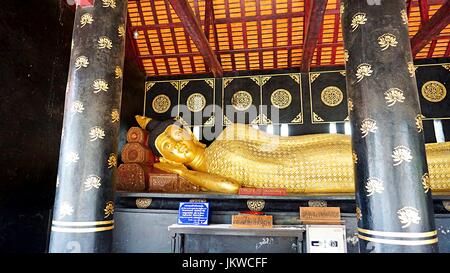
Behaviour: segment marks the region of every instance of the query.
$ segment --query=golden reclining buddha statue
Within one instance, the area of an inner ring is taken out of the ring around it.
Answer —
[[[207,191],[227,193],[237,193],[240,187],[271,188],[284,188],[290,193],[315,193],[319,194],[348,193],[354,193],[354,165],[351,147],[351,136],[339,134],[316,134],[284,137],[275,135],[271,135],[243,124],[234,124],[227,126],[221,134],[208,147],[198,141],[190,130],[177,125],[172,121],[161,122],[142,116],[136,116],[139,125],[150,132],[149,145],[155,154],[161,157],[160,162],[153,164],[155,168],[171,173],[175,173]],[[435,192],[450,192],[450,142],[425,144],[429,171],[431,188]]]

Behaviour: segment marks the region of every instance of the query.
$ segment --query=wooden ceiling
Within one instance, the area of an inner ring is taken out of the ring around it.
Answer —
[[[217,76],[224,72],[248,70],[277,69],[296,67],[305,71],[315,67],[344,65],[343,42],[340,20],[340,0],[272,0],[129,0],[128,9],[128,34],[138,33],[137,39],[132,39],[134,50],[142,70],[149,76],[212,73]],[[450,45],[449,4],[444,0],[406,0],[409,23],[409,33],[411,38],[416,38],[419,50],[414,58],[418,59],[450,56]],[[436,13],[442,6],[440,18]],[[442,27],[443,20],[448,22]],[[185,1],[187,7],[181,7]],[[432,28],[435,33],[425,28]],[[320,6],[323,2],[322,12]],[[418,34],[420,28],[424,29]]]

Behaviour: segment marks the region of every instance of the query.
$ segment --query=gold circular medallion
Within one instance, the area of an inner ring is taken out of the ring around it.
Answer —
[[[288,108],[287,107],[291,104],[292,100],[292,97],[290,93],[287,90],[283,89],[276,89],[271,95],[271,104],[280,109]]]
[[[187,99],[187,108],[192,112],[198,112],[203,110],[206,105],[206,99],[203,94],[197,93],[192,93]]]
[[[423,85],[421,90],[423,97],[427,100],[431,102],[439,102],[443,100],[446,97],[447,91],[444,85],[441,83],[437,81],[428,81]]]
[[[232,97],[231,102],[234,108],[239,111],[244,111],[248,109],[252,104],[252,97],[250,93],[246,91],[237,91]]]
[[[341,90],[338,87],[334,86],[329,86],[322,90],[321,95],[321,99],[324,104],[331,107],[334,107],[338,105],[342,102],[343,98],[343,94]]]
[[[165,94],[160,94],[154,98],[152,102],[152,106],[153,110],[157,113],[163,113],[167,111],[170,107],[171,106],[171,102],[168,96],[164,95]]]

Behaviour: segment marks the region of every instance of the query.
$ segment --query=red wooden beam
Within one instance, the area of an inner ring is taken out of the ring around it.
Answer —
[[[327,3],[327,0],[313,0],[308,3],[309,8],[306,13],[306,25],[305,32],[306,30],[303,46],[303,53],[301,67],[301,72],[309,72],[315,49],[319,40],[320,32],[322,26]]]
[[[419,7],[421,20],[421,24],[423,25],[428,22],[429,18],[429,10],[428,1],[426,0],[419,0]]]
[[[212,49],[203,31],[199,22],[191,8],[187,0],[169,0],[169,1],[183,24],[186,31],[190,36],[192,40],[204,58],[205,62],[208,66],[215,77],[222,77],[223,73],[223,70]]]
[[[440,33],[450,22],[450,1],[447,0],[435,14],[431,17],[427,23],[422,25],[414,37],[411,38],[411,46],[413,57],[423,48],[433,39],[437,37]]]
[[[213,5],[212,0],[206,0],[205,3],[205,15],[204,32],[207,39],[209,41],[210,32],[211,22],[212,24],[212,19]]]

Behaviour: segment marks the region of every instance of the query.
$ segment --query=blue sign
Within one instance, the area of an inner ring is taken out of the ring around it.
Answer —
[[[209,203],[181,202],[179,207],[178,224],[193,225],[208,225],[209,209]]]

